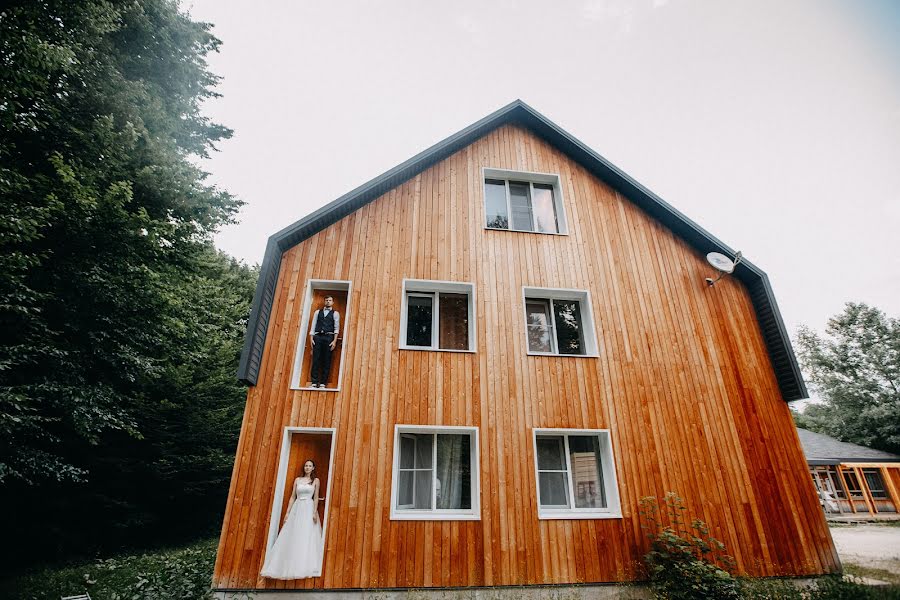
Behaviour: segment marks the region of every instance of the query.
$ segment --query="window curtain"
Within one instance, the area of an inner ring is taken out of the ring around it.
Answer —
[[[431,509],[432,476],[433,472],[432,460],[433,434],[405,434],[401,437],[400,454],[400,467],[398,491],[398,505],[403,506],[410,506],[415,509]]]
[[[437,454],[436,509],[471,509],[471,452],[469,435],[442,435],[437,435]]]
[[[541,506],[558,508],[562,507],[569,508],[569,501],[568,482],[566,469],[563,438],[559,436],[538,436],[537,441],[537,457],[539,473],[539,501]]]

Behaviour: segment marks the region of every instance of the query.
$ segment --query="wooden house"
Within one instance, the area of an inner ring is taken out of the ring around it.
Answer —
[[[249,388],[212,585],[219,591],[310,590],[498,587],[638,581],[647,546],[638,511],[640,498],[675,491],[685,499],[689,517],[703,519],[734,557],[738,573],[753,575],[817,575],[841,569],[786,403],[807,393],[766,274],[748,260],[712,287],[703,280],[713,273],[704,256],[712,251],[734,256],[733,250],[522,101],[516,101],[271,236],[266,250],[238,374]],[[324,558],[320,577],[282,581],[260,577],[261,567],[279,532],[294,480],[307,457],[315,459],[324,498],[318,507],[324,528]],[[326,387],[311,387],[309,322],[329,294],[342,318]]]
[[[820,504],[828,518],[836,521],[880,519],[894,520],[900,518],[900,456],[856,444],[841,441],[826,435],[798,428],[799,436],[819,498]]]

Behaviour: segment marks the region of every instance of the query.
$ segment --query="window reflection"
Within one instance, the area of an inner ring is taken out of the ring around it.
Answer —
[[[485,180],[485,206],[487,222],[487,227],[491,228],[508,229],[509,225],[506,195],[506,184],[504,180]]]
[[[575,507],[580,508],[606,508],[606,501],[601,468],[599,440],[596,436],[569,436],[569,442],[570,464],[571,464],[573,485],[575,489]]]
[[[486,224],[487,228],[546,233],[559,233],[560,226],[554,188],[553,184],[495,179],[484,179]]]
[[[528,347],[531,352],[552,352],[551,339],[551,319],[548,300],[526,300]]]
[[[546,233],[558,233],[558,225],[553,197],[552,186],[547,184],[539,184],[535,183],[533,186],[533,198],[532,202],[536,231]]]
[[[433,297],[429,295],[415,294],[409,294],[407,301],[408,309],[407,324],[407,334],[406,345],[413,346],[430,347],[432,343]]]
[[[584,354],[584,344],[581,319],[580,306],[579,301],[568,301],[554,300],[553,303],[556,322],[558,349],[560,354]]]
[[[512,214],[512,225],[513,229],[524,231],[533,231],[533,221],[530,192],[530,185],[527,183],[513,182],[509,182],[510,206]]]
[[[469,342],[468,294],[440,293],[439,304],[439,348],[453,350],[469,350]]]

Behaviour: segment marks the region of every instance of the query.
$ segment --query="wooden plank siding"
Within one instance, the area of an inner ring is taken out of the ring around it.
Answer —
[[[689,518],[702,518],[736,558],[738,572],[753,575],[803,575],[834,572],[840,567],[786,403],[782,399],[746,288],[728,277],[709,289],[703,281],[711,272],[703,257],[608,186],[528,131],[506,124],[283,254],[258,384],[249,391],[214,575],[215,588],[377,588],[417,586],[477,586],[624,581],[641,577],[637,566],[647,546],[637,514],[640,497],[675,491],[685,498]],[[282,430],[286,426],[337,428],[323,577],[284,583],[260,578]],[[480,433],[481,519],[477,521],[391,521],[389,513],[394,424],[475,425]],[[532,428],[609,428],[624,518],[601,520],[538,520]],[[308,279],[352,280],[352,316],[344,327],[344,374],[340,393],[290,390],[289,379],[300,333],[303,293]],[[477,353],[451,353],[398,350],[402,278],[474,282],[477,329]],[[482,167],[560,174],[569,232],[564,236],[484,230]],[[586,289],[591,296],[600,357],[527,356],[522,286]]]

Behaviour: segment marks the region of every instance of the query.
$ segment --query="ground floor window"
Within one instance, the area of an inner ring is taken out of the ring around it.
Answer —
[[[602,430],[534,429],[534,436],[539,514],[539,518],[590,518],[621,517],[609,431]]]
[[[878,513],[893,513],[898,510],[886,487],[882,473],[880,468],[866,468],[862,470],[863,477],[869,489],[875,508]]]
[[[478,507],[478,492],[477,429],[464,427],[404,426],[399,424],[396,428],[394,461],[391,518],[413,520],[450,520],[479,518]]]
[[[874,499],[884,499],[888,497],[884,482],[878,469],[863,469],[863,474],[871,494]]]
[[[831,514],[839,514],[852,511],[844,487],[841,483],[837,467],[833,466],[814,466],[810,468],[813,481],[815,484],[820,503],[826,513]]]

